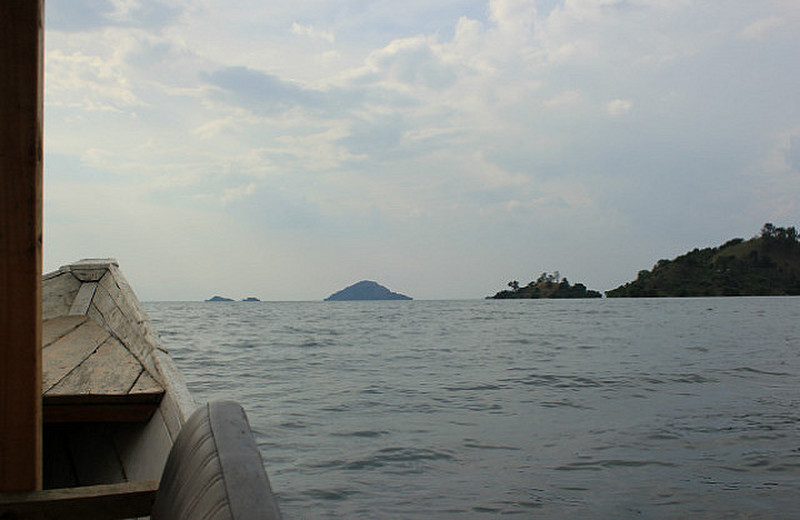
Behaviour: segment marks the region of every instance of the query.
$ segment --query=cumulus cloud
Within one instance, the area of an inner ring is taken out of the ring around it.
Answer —
[[[608,287],[622,269],[634,273],[657,250],[679,251],[711,236],[738,236],[763,223],[764,208],[779,207],[786,217],[800,219],[795,198],[784,186],[795,186],[800,160],[797,132],[800,110],[791,102],[798,79],[793,63],[800,41],[789,29],[797,13],[788,3],[735,0],[721,4],[688,0],[487,0],[483,2],[354,2],[268,3],[246,0],[234,8],[222,1],[49,0],[46,71],[48,168],[53,176],[62,171],[135,185],[130,212],[159,207],[165,215],[180,207],[229,219],[223,228],[253,245],[256,231],[270,234],[291,268],[298,243],[284,240],[299,229],[309,244],[340,248],[330,235],[350,245],[378,240],[375,230],[407,241],[391,253],[409,264],[408,253],[441,241],[441,256],[430,255],[432,266],[467,252],[484,266],[534,264],[550,254],[580,261],[575,244],[587,244],[587,228],[592,230],[591,268]],[[77,183],[51,185],[57,200],[68,200]],[[337,261],[359,263],[348,251],[337,250]],[[529,244],[554,243],[547,254]],[[47,218],[56,219],[66,211],[60,204]]]
[[[48,70],[47,104],[53,106],[68,107],[93,111],[121,111],[127,108],[145,105],[143,101],[138,98],[131,83],[125,74],[120,63],[116,59],[88,55],[78,52],[69,54],[56,50],[47,54]]]
[[[438,90],[444,89],[452,85],[456,81],[457,75],[453,67],[443,61],[442,57],[430,39],[425,37],[413,37],[393,41],[385,47],[370,54],[366,61],[368,67],[384,81],[388,80],[410,86],[422,86]]]

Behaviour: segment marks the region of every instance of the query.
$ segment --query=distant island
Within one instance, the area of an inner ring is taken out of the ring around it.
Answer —
[[[235,301],[232,299],[216,295],[211,298],[210,298],[204,301],[206,302],[230,302]]]
[[[241,300],[244,302],[260,302],[261,300],[255,297],[248,297]]]
[[[405,295],[393,292],[387,288],[373,281],[368,281],[364,280],[350,286],[327,297],[324,301],[354,301],[377,300],[411,300],[413,299]]]
[[[539,278],[525,286],[520,286],[517,280],[508,283],[510,289],[501,291],[488,299],[560,299],[585,298],[598,298],[603,297],[601,293],[597,291],[588,289],[583,283],[577,283],[572,286],[566,278],[560,278],[560,274],[557,270],[555,273],[550,274],[546,272],[541,274]]]
[[[765,296],[800,295],[800,241],[796,227],[781,228],[767,222],[762,228],[760,236],[745,240],[741,238],[732,239],[718,247],[693,250],[672,260],[660,259],[652,269],[639,271],[637,279],[607,292],[607,297],[680,297],[703,296]]]

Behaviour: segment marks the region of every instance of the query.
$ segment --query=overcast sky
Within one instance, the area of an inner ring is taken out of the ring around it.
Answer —
[[[46,4],[45,271],[84,257],[115,257],[142,300],[199,300],[218,294],[238,299],[253,295],[264,300],[317,300],[365,278],[418,299],[481,298],[504,288],[511,279],[526,283],[548,270],[598,290],[613,289],[661,259],[757,233],[763,224],[800,225],[800,3],[796,0],[326,0],[267,2],[260,0],[48,0]]]

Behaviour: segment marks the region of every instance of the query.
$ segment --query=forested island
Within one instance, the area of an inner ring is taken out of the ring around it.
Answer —
[[[606,292],[607,297],[679,297],[702,296],[765,296],[800,295],[800,240],[796,227],[777,227],[768,222],[763,227],[759,236],[747,240],[735,238],[717,247],[693,250],[672,260],[660,259],[650,271],[644,270],[639,272],[636,280]]]
[[[551,274],[546,272],[541,274],[537,281],[532,281],[525,286],[520,286],[518,281],[512,281],[507,284],[511,289],[501,291],[490,297],[490,299],[540,299],[593,298],[598,298],[602,296],[600,292],[588,289],[584,284],[578,283],[571,285],[566,277],[561,278],[560,273],[557,271]]]

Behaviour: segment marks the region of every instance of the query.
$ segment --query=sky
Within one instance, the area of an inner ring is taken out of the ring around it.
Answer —
[[[45,42],[45,272],[85,257],[115,257],[141,300],[201,300],[217,294],[236,299],[254,296],[264,300],[319,300],[359,280],[372,280],[416,299],[470,299],[494,294],[515,279],[524,284],[549,271],[602,292],[634,279],[638,271],[691,250],[757,235],[763,223],[800,225],[800,5],[796,0],[370,0],[301,0],[287,3],[247,0],[47,0]]]

